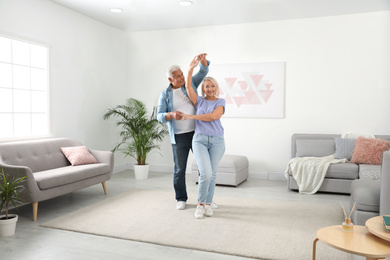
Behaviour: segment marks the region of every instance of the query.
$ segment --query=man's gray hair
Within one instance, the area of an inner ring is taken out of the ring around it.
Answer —
[[[179,65],[172,65],[167,68],[167,73],[166,71],[167,78],[169,78],[173,79],[173,72],[181,69]]]

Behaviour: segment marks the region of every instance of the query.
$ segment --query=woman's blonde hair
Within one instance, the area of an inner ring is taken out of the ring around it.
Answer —
[[[206,95],[204,91],[204,85],[206,81],[211,81],[213,85],[214,85],[216,89],[216,93],[215,96],[218,97],[219,97],[220,91],[219,92],[219,87],[218,83],[215,78],[211,77],[205,77],[202,84],[202,90],[201,88],[202,97],[205,97]]]

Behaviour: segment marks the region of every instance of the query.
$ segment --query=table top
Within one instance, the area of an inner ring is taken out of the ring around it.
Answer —
[[[365,224],[368,231],[384,240],[390,241],[390,232],[385,229],[382,216],[376,216],[378,217],[369,218],[371,219],[367,220]]]
[[[353,254],[367,257],[376,258],[384,258],[390,256],[390,242],[384,240],[368,232],[364,226],[355,225],[353,232],[343,232],[340,224],[335,226],[331,226],[325,227],[317,231],[317,238],[330,246],[343,251]]]

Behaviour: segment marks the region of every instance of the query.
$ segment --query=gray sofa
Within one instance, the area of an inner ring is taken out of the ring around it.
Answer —
[[[105,182],[110,179],[113,172],[114,160],[113,152],[107,151],[88,150],[96,159],[98,163],[79,165],[73,167],[59,148],[66,147],[82,146],[82,144],[75,140],[66,138],[50,138],[45,139],[0,143],[0,169],[3,168],[6,173],[19,176],[26,176],[26,182],[27,190],[23,195],[23,202],[31,202],[33,207],[33,221],[37,219],[38,202],[59,196],[97,184],[102,183],[105,194],[107,194]]]
[[[361,225],[365,225],[365,223],[369,218],[381,215],[390,215],[390,151],[385,151],[383,154],[380,175],[379,179],[374,180],[362,179],[352,181],[351,189],[350,204],[352,209],[355,202],[357,203],[351,217],[354,224]]]
[[[320,157],[335,154],[336,151],[335,138],[342,136],[338,134],[292,134],[291,151],[291,158],[300,157],[306,157],[313,156]],[[350,194],[351,185],[354,180],[359,179],[359,175],[361,175],[363,170],[372,167],[376,169],[380,169],[380,166],[376,165],[363,165],[347,162],[348,163],[331,164],[329,167],[322,185],[319,190],[321,192],[326,192]],[[289,169],[287,180],[288,188],[292,190],[298,190],[299,188],[296,181],[292,176]],[[377,135],[376,138],[390,140],[390,135]]]

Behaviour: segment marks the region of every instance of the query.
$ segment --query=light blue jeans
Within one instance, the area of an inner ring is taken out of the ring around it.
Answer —
[[[196,161],[198,166],[199,171],[198,192],[198,203],[203,204],[211,204],[213,199],[216,182],[216,174],[218,167],[220,161],[225,151],[225,144],[223,136],[210,136],[198,134],[195,133],[192,144],[193,152]]]

